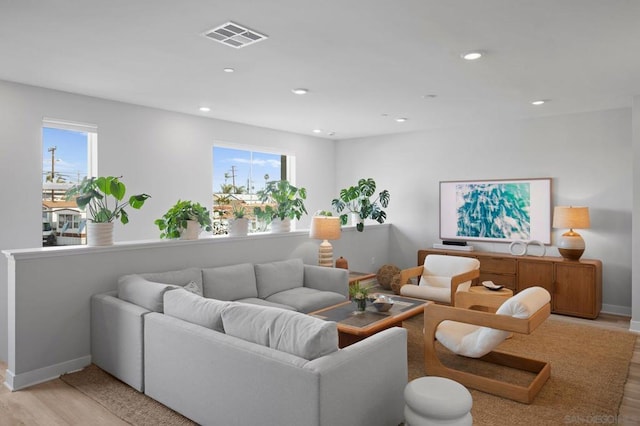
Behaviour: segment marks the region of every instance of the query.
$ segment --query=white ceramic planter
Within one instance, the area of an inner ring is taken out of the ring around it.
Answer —
[[[291,226],[291,222],[289,218],[285,218],[283,221],[278,218],[272,220],[271,225],[271,232],[274,233],[285,233],[290,232]]]
[[[185,240],[194,240],[199,238],[200,228],[201,228],[198,222],[193,220],[188,220],[186,229],[181,230],[181,235],[180,239]]]
[[[113,228],[114,224],[113,222],[101,223],[96,223],[89,221],[87,223],[87,246],[108,246],[113,245]]]
[[[229,225],[228,234],[233,237],[244,236],[248,235],[249,222],[248,218],[237,218],[229,221]]]

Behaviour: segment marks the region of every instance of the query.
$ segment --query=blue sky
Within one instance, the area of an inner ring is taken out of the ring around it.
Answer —
[[[280,155],[218,147],[213,147],[213,192],[221,192],[221,185],[233,183],[231,176],[233,169],[235,174],[235,185],[239,187],[243,186],[246,188],[253,185],[254,192],[264,188],[265,182],[265,175],[269,175],[268,181],[281,180],[280,173],[280,165],[281,167]],[[225,173],[229,175],[225,180]]]
[[[55,177],[62,176],[66,182],[76,183],[79,177],[81,179],[87,175],[87,134],[81,132],[49,128],[44,127],[43,134],[42,152],[43,156],[42,175],[42,181],[44,182],[47,175],[51,170],[51,154],[48,149],[55,146]]]

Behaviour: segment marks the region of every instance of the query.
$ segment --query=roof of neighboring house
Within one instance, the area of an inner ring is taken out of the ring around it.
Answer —
[[[60,209],[79,209],[75,201],[59,201],[43,200],[42,203],[43,209],[53,210]]]

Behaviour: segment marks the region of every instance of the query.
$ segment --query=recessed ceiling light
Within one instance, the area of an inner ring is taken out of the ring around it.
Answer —
[[[318,134],[318,133],[322,133],[322,130],[320,129],[313,129],[312,132]]]
[[[294,94],[301,95],[307,94],[309,91],[308,89],[304,88],[294,88],[296,89],[292,89],[292,91]]]
[[[236,70],[233,68],[232,68],[226,67],[228,68],[224,68],[223,71],[227,73],[232,73]]]
[[[397,120],[395,121],[402,123],[400,122],[405,122],[409,119],[404,117],[400,117],[395,119]]]
[[[329,131],[328,136],[334,136],[335,134],[335,132],[330,132]]]
[[[473,52],[468,52],[461,55],[462,58],[469,61],[477,60],[483,56],[483,53],[479,51],[471,51]]]
[[[532,101],[531,104],[534,105],[539,106],[537,105],[542,105],[547,101],[543,100],[534,100],[536,101]]]
[[[384,113],[382,113],[381,116],[386,117],[390,114]]]
[[[203,112],[209,112],[210,110],[210,108],[208,107],[202,106],[204,107],[200,107],[199,110]]]

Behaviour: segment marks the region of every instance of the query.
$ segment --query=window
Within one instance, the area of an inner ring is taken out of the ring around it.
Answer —
[[[88,176],[96,176],[97,160],[96,152],[97,146],[97,126],[50,119],[44,119],[42,133],[42,203],[43,245],[67,245],[84,244],[86,240],[84,227],[85,217],[84,212],[80,211],[74,201],[66,201],[65,196],[66,191],[72,186]]]
[[[293,182],[295,157],[286,154],[234,147],[215,145],[213,149],[213,222],[214,234],[226,234],[228,229],[228,221],[232,216],[233,207],[244,207],[246,215],[250,220],[249,232],[262,232],[267,230],[268,226],[256,220],[253,209],[261,205],[256,194],[265,187],[267,182],[277,180],[288,180]]]

